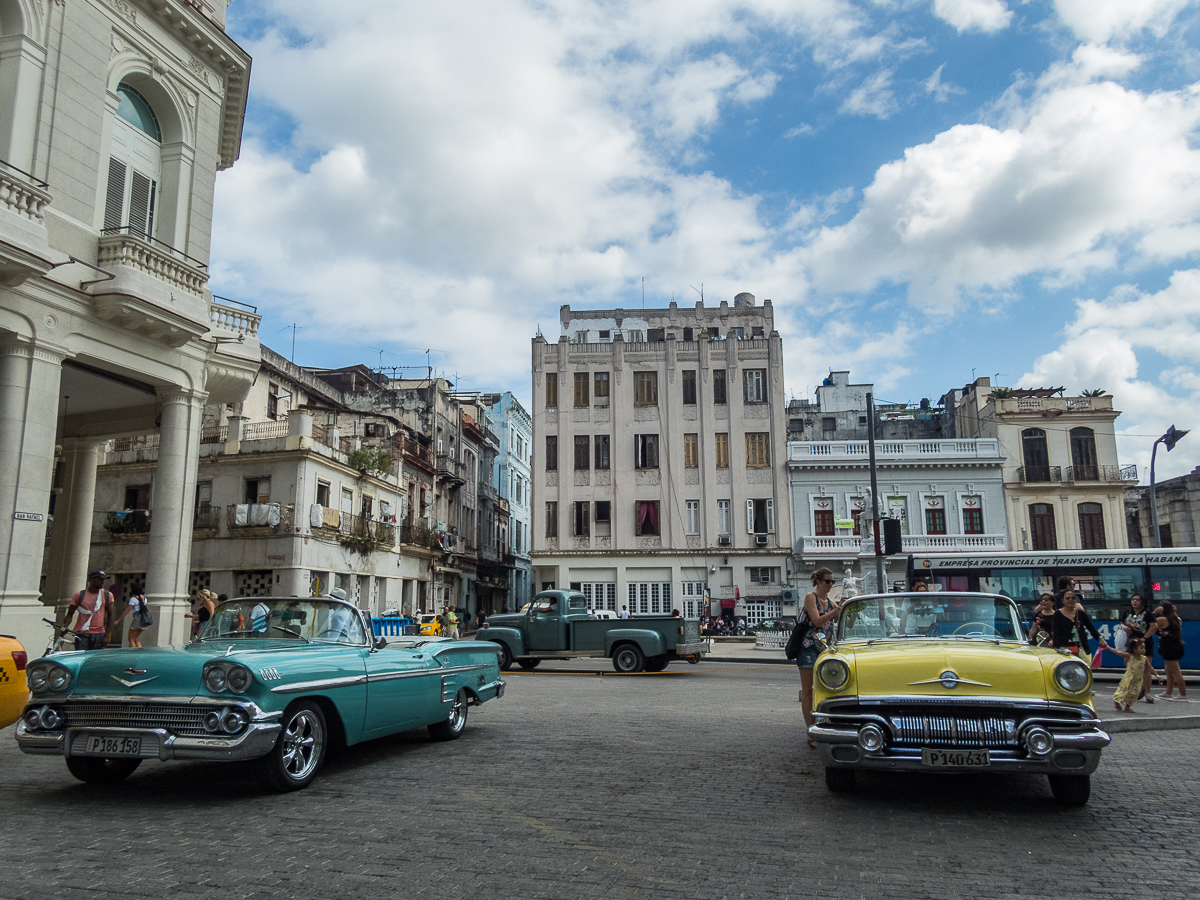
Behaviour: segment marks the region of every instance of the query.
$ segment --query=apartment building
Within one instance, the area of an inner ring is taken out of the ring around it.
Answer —
[[[952,438],[998,438],[1003,459],[1009,543],[1017,551],[1119,549],[1128,547],[1124,501],[1124,489],[1138,482],[1137,467],[1119,465],[1114,424],[1121,412],[1113,408],[1112,396],[1064,396],[1064,388],[1015,389],[993,386],[986,376],[943,396]]]
[[[1005,516],[1003,460],[998,439],[949,439],[941,437],[946,414],[926,400],[914,408],[903,404],[879,404],[874,412],[880,515],[899,520],[904,554],[1001,551],[1009,549]],[[796,570],[809,572],[826,565],[836,572],[863,578],[867,587],[875,585],[874,542],[870,535],[871,501],[866,393],[873,391],[873,384],[851,384],[848,371],[831,372],[815,390],[813,401],[791,401],[789,408],[791,434],[819,434],[820,440],[789,440],[788,461],[791,507],[796,544]],[[884,571],[888,584],[906,579],[906,558],[889,558]]]
[[[758,307],[752,294],[743,293],[721,306],[640,310],[575,310],[565,305],[560,312],[561,335],[555,344],[538,335],[533,341],[533,562],[537,589],[578,587],[595,607],[641,615],[668,614],[675,608],[689,616],[720,611],[721,598],[737,598],[739,611],[754,619],[780,613],[791,547],[785,467],[786,437],[782,350],[769,299]]]
[[[145,587],[156,622],[144,640],[165,644],[185,638],[195,485],[204,407],[242,400],[259,368],[256,311],[212,297],[207,287],[215,172],[233,165],[239,154],[251,59],[223,30],[227,0],[75,0],[71,2],[0,0],[0,544],[0,631],[16,635],[32,650],[45,645],[48,632],[44,623],[85,582],[91,545],[97,463],[108,440],[152,433],[159,442],[151,491],[156,523],[146,548]]]
[[[500,494],[507,502],[509,511],[508,541],[512,567],[509,572],[508,604],[505,608],[510,611],[519,609],[532,598],[533,575],[530,538],[532,473],[531,466],[533,433],[531,417],[511,392],[504,392],[492,406],[500,448],[496,460],[495,483]]]

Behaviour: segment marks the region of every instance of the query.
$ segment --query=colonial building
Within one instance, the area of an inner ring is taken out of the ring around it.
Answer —
[[[239,402],[259,368],[256,312],[215,299],[206,287],[215,172],[233,165],[239,152],[251,59],[223,30],[227,0],[71,0],[0,0],[0,547],[0,631],[16,634],[33,651],[45,645],[48,631],[41,621],[84,585],[92,539],[97,462],[108,439],[153,434],[158,441],[149,500],[156,514],[146,547],[145,585],[156,623],[145,640],[166,644],[185,638],[197,470],[205,405]],[[47,578],[40,588],[52,499],[54,520],[49,535]]]
[[[1160,542],[1162,547],[1195,547],[1200,539],[1200,466],[1190,473],[1158,483],[1155,490]],[[1148,485],[1126,488],[1125,501],[1129,547],[1154,547]]]
[[[1137,467],[1119,465],[1113,424],[1121,412],[1114,409],[1111,396],[1065,396],[1062,388],[1024,390],[992,387],[989,378],[982,378],[943,397],[943,404],[952,415],[952,436],[959,438],[998,438],[1004,462],[1005,493],[1010,547],[1017,550],[1121,549],[1128,546],[1125,522],[1124,489],[1138,482]]]
[[[509,574],[508,610],[517,610],[531,599],[533,577],[530,536],[531,518],[531,463],[533,434],[532,421],[528,413],[511,392],[504,392],[492,406],[501,448],[496,459],[495,483],[501,496],[507,500],[509,512],[508,543],[513,566]]]
[[[742,293],[730,304],[645,310],[560,310],[561,338],[552,344],[539,335],[533,341],[533,551],[536,587],[579,587],[594,607],[643,614],[719,612],[721,598],[738,598],[740,611],[754,618],[780,613],[791,545],[785,472],[786,435],[781,338],[774,329],[771,301],[757,307],[752,294]],[[703,608],[706,589],[711,589],[711,608]]]
[[[880,515],[899,520],[904,553],[1001,551],[1009,549],[1004,504],[1003,462],[998,439],[945,439],[936,436],[942,430],[943,413],[925,401],[917,408],[885,403],[876,408],[876,452]],[[803,419],[791,432],[820,434],[823,440],[793,440],[788,443],[788,472],[797,572],[810,572],[821,565],[874,582],[874,540],[869,538],[871,509],[866,393],[872,392],[872,384],[850,384],[848,372],[832,372],[816,390],[814,402],[789,404],[790,417]],[[889,582],[905,580],[906,558],[892,557],[884,570]]]

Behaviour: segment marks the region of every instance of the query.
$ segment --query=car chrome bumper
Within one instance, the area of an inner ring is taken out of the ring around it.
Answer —
[[[472,705],[478,705],[489,699],[499,699],[503,697],[506,686],[506,682],[502,679],[498,679],[494,681],[483,685],[475,689],[475,696],[479,699]]]
[[[988,766],[970,766],[956,767],[924,765],[920,748],[888,748],[870,753],[858,746],[858,729],[845,725],[815,724],[807,730],[808,737],[817,743],[822,763],[825,767],[891,771],[950,772],[991,771],[1002,773],[1076,774],[1084,775],[1093,773],[1099,764],[1102,749],[1111,742],[1111,737],[1099,728],[1063,734],[1051,732],[1053,746],[1048,754],[1038,757],[1021,750],[991,751]],[[952,749],[977,749],[956,746]]]
[[[674,649],[674,652],[677,657],[686,657],[694,655],[704,656],[708,651],[708,641],[701,641],[693,643],[678,643]]]
[[[70,756],[86,754],[72,752],[76,737],[86,733],[122,738],[141,737],[142,745],[141,758],[166,760],[177,759],[193,759],[215,761],[233,761],[254,759],[265,755],[274,747],[282,726],[277,722],[252,722],[241,734],[230,736],[195,737],[174,735],[164,729],[152,729],[101,727],[71,729],[55,734],[28,731],[23,721],[17,727],[16,739],[21,750],[29,754]]]

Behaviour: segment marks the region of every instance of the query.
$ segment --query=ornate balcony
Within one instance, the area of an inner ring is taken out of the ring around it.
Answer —
[[[52,200],[46,183],[0,159],[0,282],[13,287],[32,276],[44,274],[51,266],[47,231],[44,222],[44,209]]]

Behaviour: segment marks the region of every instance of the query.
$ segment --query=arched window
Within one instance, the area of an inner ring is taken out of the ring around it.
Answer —
[[[1046,551],[1058,549],[1053,507],[1049,504],[1043,503],[1034,503],[1029,506],[1031,549],[1035,551]]]
[[[1046,434],[1044,430],[1039,428],[1027,428],[1022,431],[1022,448],[1024,464],[1024,476],[1022,480],[1026,482],[1047,482],[1051,480]]]
[[[1099,481],[1099,473],[1094,432],[1091,428],[1083,427],[1077,427],[1070,430],[1070,442],[1074,481]]]
[[[1085,550],[1106,549],[1106,542],[1102,506],[1098,503],[1090,502],[1079,504],[1078,511],[1080,528],[1081,548]]]
[[[144,238],[154,238],[155,214],[162,171],[161,130],[157,117],[144,96],[123,82],[117,89],[119,100],[113,127],[105,202],[103,233],[114,233],[125,230]]]

